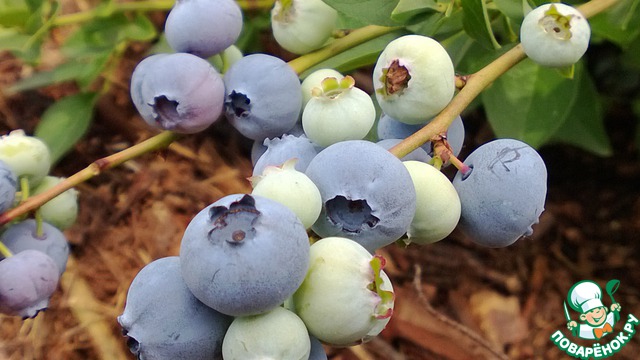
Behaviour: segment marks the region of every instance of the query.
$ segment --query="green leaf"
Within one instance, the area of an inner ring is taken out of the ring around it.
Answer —
[[[110,51],[123,41],[148,41],[154,39],[157,33],[149,19],[142,15],[135,16],[132,21],[123,14],[115,14],[115,15],[103,18],[98,18],[84,25],[67,39],[62,47],[63,54],[70,58],[88,55]]]
[[[392,12],[390,17],[395,21],[402,23],[406,22],[417,15],[427,13],[444,10],[444,6],[439,6],[435,0],[399,0],[398,4]]]
[[[412,25],[407,27],[408,30],[416,34],[423,35],[435,38],[438,40],[450,37],[459,32],[463,29],[463,10],[460,8],[454,8],[450,12],[442,13],[437,13],[431,14],[418,24]]]
[[[361,23],[366,24],[372,24],[384,26],[397,26],[401,24],[391,19],[391,14],[398,4],[400,0],[322,0],[327,4],[335,9],[340,13]]]
[[[623,47],[627,47],[632,42],[640,35],[640,0],[622,0],[615,4],[612,8],[589,19],[589,22],[594,36],[598,36],[613,42]]]
[[[518,23],[522,21],[524,17],[524,10],[523,5],[521,1],[513,0],[493,0],[496,5],[497,9],[502,13],[513,20],[518,22]]]
[[[576,101],[570,109],[566,120],[558,130],[553,135],[551,140],[555,142],[562,142],[574,145],[603,157],[612,155],[612,148],[603,123],[603,114],[602,105],[596,88],[591,78],[587,72],[583,72],[581,77],[576,96]]]
[[[389,33],[356,46],[348,50],[319,63],[302,73],[300,77],[303,79],[312,72],[318,69],[327,68],[331,68],[343,73],[366,66],[371,65],[375,63],[380,53],[386,46],[390,42],[398,37],[406,34],[406,32],[400,30]]]
[[[21,33],[16,29],[10,29],[0,28],[0,51],[4,50],[17,51],[21,50],[26,41],[27,41],[32,37]]]
[[[567,119],[576,100],[582,72],[582,66],[577,67],[574,80],[563,78],[556,70],[542,67],[527,59],[508,71],[483,92],[482,99],[488,119],[497,137],[508,137],[522,140],[534,147],[538,147],[548,141],[551,137]]]
[[[462,0],[462,4],[464,15],[463,23],[465,31],[473,38],[485,47],[499,49],[500,45],[497,41],[493,32],[487,10],[485,0]]]
[[[26,22],[30,15],[30,10],[26,3],[22,0],[0,0],[0,26],[7,27],[18,27],[23,26]]]
[[[86,132],[89,127],[93,114],[95,104],[98,98],[98,93],[81,93],[66,97],[56,102],[48,108],[42,116],[41,120],[35,130],[35,136],[43,140],[48,146],[51,152],[52,162],[56,162],[71,149]]]

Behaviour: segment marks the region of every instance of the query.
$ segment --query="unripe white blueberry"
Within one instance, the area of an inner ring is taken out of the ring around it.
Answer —
[[[445,49],[434,39],[419,35],[406,35],[391,41],[381,53],[374,68],[373,77],[373,82],[378,102],[384,113],[399,121],[409,124],[419,124],[424,123],[437,114],[451,101],[455,90],[455,75],[452,61]]]
[[[218,72],[223,73],[227,71],[229,67],[239,60],[244,56],[241,50],[235,45],[231,45],[221,53],[216,55],[211,58],[211,62],[214,67]]]
[[[327,42],[336,26],[338,15],[337,11],[325,3],[321,0],[277,0],[271,12],[271,22],[273,35],[278,44],[288,51],[298,54],[303,54],[317,49],[321,47]]]
[[[291,160],[284,163],[282,167],[270,166],[266,167],[262,175],[252,177],[251,179],[253,186],[252,194],[266,197],[276,201],[286,206],[296,214],[306,229],[309,229],[317,219],[321,211],[322,205],[322,201],[320,193],[316,186],[307,175],[295,169],[296,160]]]
[[[590,37],[590,27],[586,17],[573,7],[562,3],[540,5],[526,15],[521,26],[520,34],[522,46],[527,56],[540,65],[552,67],[561,67],[573,65],[582,57],[588,48]]]
[[[41,216],[44,221],[54,226],[60,230],[65,230],[75,223],[78,213],[78,191],[72,188],[60,194],[41,206],[39,210]],[[46,176],[34,190],[32,194],[36,195],[46,191],[63,181],[65,178],[50,176]]]
[[[327,78],[322,81],[321,88],[314,88],[314,95],[309,101],[304,109],[302,116],[302,123],[305,133],[310,140],[323,147],[345,140],[361,140],[369,133],[375,121],[376,114],[375,107],[371,98],[366,92],[354,86],[354,81],[352,77],[348,76],[339,80],[335,78]]]
[[[393,311],[394,297],[392,286],[388,277],[382,270],[384,259],[378,256],[372,256],[364,247],[349,239],[338,237],[328,237],[318,241],[311,246],[309,271],[304,281],[293,297],[293,305],[296,312],[304,322],[310,334],[316,337],[321,341],[334,346],[346,346],[367,341],[379,334],[389,321]]]
[[[453,231],[459,220],[461,212],[461,205],[459,197],[451,182],[443,173],[432,166],[423,162],[415,161],[405,161],[404,163],[412,178],[417,196],[416,213],[407,233],[410,242],[421,244],[432,243],[443,239]]]
[[[28,181],[30,186],[37,186],[40,182],[49,172],[51,165],[50,153],[46,144],[41,140],[35,137],[28,136],[21,130],[16,130],[0,138],[0,160],[4,161],[18,178],[25,177]]]
[[[250,360],[277,359],[308,360],[310,352],[310,339],[304,323],[296,314],[282,307],[278,307],[264,314],[235,318],[225,334],[222,346],[223,359],[228,360]]]
[[[341,80],[344,76],[336,70],[332,69],[319,69],[310,74],[302,81],[301,86],[302,93],[303,97],[303,109],[311,98],[313,97],[312,90],[317,87],[321,87],[321,83],[325,78],[332,77]]]

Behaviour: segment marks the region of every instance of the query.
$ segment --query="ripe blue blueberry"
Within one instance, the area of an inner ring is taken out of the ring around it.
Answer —
[[[0,237],[0,241],[6,245],[14,254],[27,250],[37,250],[45,253],[56,263],[60,276],[65,271],[70,249],[65,235],[57,228],[43,221],[42,225],[41,234],[38,234],[37,224],[34,219],[27,219],[9,226]],[[0,259],[4,259],[1,254]]]
[[[26,318],[34,318],[38,312],[47,308],[50,298],[57,286],[59,278],[58,265],[46,254],[37,250],[24,250],[0,261],[0,313],[19,316]]]
[[[182,279],[178,257],[173,256],[158,259],[146,265],[134,278],[129,288],[124,311],[117,319],[128,339],[127,343],[131,351],[139,359],[213,359],[222,360],[222,343],[224,335],[232,321],[231,317],[221,314],[198,301],[191,293]]]
[[[224,99],[224,85],[220,74],[205,60],[194,55],[183,53],[173,54],[156,54],[143,59],[136,67],[132,75],[130,92],[134,105],[144,120],[150,125],[156,128],[182,133],[194,133],[204,130],[217,120],[222,112]]]
[[[266,312],[282,304],[297,288],[303,280],[308,267],[309,255],[309,242],[305,228],[295,214],[287,207],[273,200],[256,195],[236,194],[224,197],[199,212],[189,224],[183,236],[180,251],[182,273],[186,283],[195,296],[209,306],[227,315],[236,316],[252,315]]]
[[[265,54],[250,54],[233,64],[224,76],[226,117],[235,128],[246,137],[255,140],[260,140],[280,136],[293,128],[297,121],[301,112],[302,100],[301,84],[297,75],[287,63],[277,57]]]
[[[16,195],[17,187],[17,178],[11,169],[5,162],[0,160],[0,212],[4,212],[13,207]]]
[[[359,243],[372,252],[399,239],[406,231],[415,213],[416,195],[411,177],[402,162],[385,149],[371,142],[363,140],[351,140],[334,144],[321,151],[309,164],[306,173],[319,189],[323,203],[322,212],[312,228],[320,237],[339,236],[349,238]]]
[[[472,170],[463,175],[460,171],[454,177],[453,184],[460,198],[462,208],[459,226],[472,240],[481,245],[492,247],[503,247],[512,244],[522,236],[532,234],[532,225],[536,223],[544,208],[547,186],[547,171],[543,160],[537,152],[526,143],[512,139],[499,139],[484,144],[471,153],[464,162]]]
[[[200,57],[206,58],[219,53],[235,43],[239,36],[242,29],[243,22],[241,10],[237,3],[232,0],[178,0],[170,11],[165,24],[165,33],[167,41],[172,48],[177,52],[191,53]]]
[[[251,151],[251,160],[254,167],[261,156],[266,152],[267,148],[265,144],[269,139],[262,140],[254,140]],[[290,130],[278,138],[284,139],[284,136],[289,135],[293,135],[297,137],[304,134],[301,123],[297,122],[295,126]]]
[[[261,175],[267,166],[280,166],[290,159],[297,159],[295,166],[296,170],[303,172],[305,171],[310,161],[317,155],[318,151],[315,144],[304,135],[297,136],[291,135],[284,135],[280,138],[266,139],[264,142],[267,148],[263,155],[257,160],[253,170],[253,176]]]

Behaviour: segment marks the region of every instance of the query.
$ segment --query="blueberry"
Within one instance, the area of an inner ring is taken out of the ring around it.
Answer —
[[[520,30],[520,34],[522,46],[527,56],[540,65],[552,67],[561,67],[573,65],[582,57],[588,48],[591,32],[589,24],[585,16],[572,6],[560,3],[544,4],[534,9],[525,16]]]
[[[41,140],[35,137],[26,135],[24,131],[20,130],[15,130],[0,138],[0,160],[6,164],[17,178],[26,178],[30,187],[37,186],[49,172],[51,164],[50,152],[47,145]]]
[[[259,140],[280,136],[294,127],[300,115],[302,100],[301,86],[297,75],[287,63],[277,57],[265,54],[250,54],[233,64],[224,76],[224,82],[226,89],[225,101],[226,117],[235,128],[246,137],[255,140]]]
[[[455,91],[455,75],[452,61],[444,47],[434,39],[419,35],[405,35],[390,42],[381,53],[376,63],[373,73],[373,84],[376,91],[376,97],[383,112],[397,120],[409,124],[423,124],[442,110],[451,100]]]
[[[327,354],[322,344],[317,338],[312,335],[309,334],[310,341],[311,347],[310,354],[308,360],[326,360],[328,359]]]
[[[0,237],[0,241],[6,245],[14,254],[27,250],[37,250],[47,254],[55,263],[61,276],[65,270],[70,251],[69,245],[65,236],[59,229],[45,222],[42,223],[42,235],[37,235],[37,222],[33,219],[27,219],[9,226]],[[2,255],[0,255],[0,259],[3,259]]]
[[[180,133],[194,133],[204,130],[217,120],[222,112],[224,99],[224,85],[220,74],[205,60],[194,55],[183,53],[158,54],[145,58],[136,66],[131,79],[131,96],[134,104],[140,114],[148,124],[159,129],[168,130]]]
[[[165,33],[167,41],[172,48],[177,52],[191,53],[200,57],[206,58],[221,52],[235,43],[239,36],[242,29],[243,22],[241,9],[235,1],[231,0],[178,0],[170,11],[165,24]]]
[[[524,235],[530,235],[533,231],[531,226],[536,223],[544,208],[547,186],[547,171],[544,162],[538,153],[526,143],[512,139],[499,139],[484,144],[471,153],[464,161],[472,170],[464,175],[460,171],[454,176],[453,184],[460,198],[462,207],[459,227],[476,243],[491,247],[502,247],[510,245]]]
[[[65,230],[75,223],[78,213],[78,191],[72,188],[60,194],[41,206],[38,210],[43,220],[61,230]],[[46,176],[38,186],[33,191],[33,196],[44,192],[64,181],[64,178],[51,176]]]
[[[303,109],[312,97],[313,97],[312,92],[314,88],[321,86],[321,82],[325,79],[331,77],[341,80],[344,76],[336,70],[332,69],[318,69],[313,72],[306,77],[301,83],[301,87],[303,98]]]
[[[304,172],[310,162],[317,154],[318,150],[315,144],[304,135],[297,136],[291,135],[284,135],[280,138],[267,139],[263,142],[267,148],[263,155],[257,160],[253,170],[253,176],[261,175],[267,166],[280,166],[290,159],[298,159],[294,167],[299,171]]]
[[[415,213],[416,195],[411,177],[402,162],[388,151],[372,142],[361,140],[352,140],[337,143],[322,150],[309,164],[306,173],[320,191],[323,203],[322,212],[312,228],[320,237],[340,236],[352,239],[372,252],[399,239],[406,231]]]
[[[264,143],[271,139],[266,139],[262,140],[254,140],[251,151],[251,160],[254,167],[259,159],[266,151],[268,147]],[[298,137],[302,135],[306,138],[300,122],[297,122],[295,126],[290,130],[278,138],[283,139],[285,135],[292,135]]]
[[[259,176],[255,176],[251,178],[253,189],[252,194],[266,197],[279,202],[291,209],[299,218],[305,228],[310,228],[317,219],[320,213],[322,201],[319,191],[313,182],[303,173],[294,168],[296,160],[289,160],[280,167],[270,166],[266,168],[263,175]]]
[[[394,303],[393,289],[389,279],[382,269],[384,265],[384,259],[378,256],[373,256],[362,246],[348,239],[339,237],[326,237],[311,245],[309,271],[303,283],[293,296],[293,306],[296,312],[304,322],[311,335],[328,344],[336,346],[347,346],[367,341],[379,334],[389,321],[393,311]]]
[[[274,37],[278,44],[287,50],[296,54],[303,54],[317,49],[324,45],[330,38],[336,26],[338,18],[338,12],[321,0],[279,0],[275,2],[274,7],[271,12],[271,26]]]
[[[222,347],[224,360],[269,359],[308,360],[310,352],[310,339],[304,323],[296,314],[282,307],[277,307],[272,310],[263,314],[235,318],[225,335]]]
[[[417,200],[416,213],[407,232],[408,242],[420,244],[432,243],[443,239],[454,230],[460,219],[461,205],[459,197],[452,183],[443,173],[432,166],[423,162],[415,161],[405,161],[404,164],[407,168],[412,178],[416,190]]]
[[[49,299],[57,287],[59,278],[58,265],[46,254],[37,250],[24,250],[0,261],[0,313],[20,316],[24,318],[34,318],[38,312],[46,309],[49,303]]]
[[[139,359],[215,359],[222,360],[222,343],[224,335],[233,319],[206,306],[193,296],[182,279],[178,257],[172,256],[158,259],[146,265],[134,278],[129,288],[124,311],[117,319],[122,328],[131,352]]]
[[[302,123],[304,131],[308,138],[318,145],[325,147],[340,141],[351,140],[357,140],[365,138],[371,129],[375,121],[376,115],[375,107],[371,98],[367,93],[355,86],[355,81],[350,75],[339,80],[332,77],[322,80],[321,86],[313,89],[313,95],[306,105],[302,115]]]
[[[309,243],[305,228],[295,214],[287,207],[273,200],[257,195],[235,194],[224,197],[199,212],[189,224],[183,236],[180,251],[182,273],[186,283],[195,296],[209,306],[227,315],[236,316],[252,315],[266,312],[278,306],[297,289],[304,277],[308,267]]]
[[[17,186],[17,177],[11,169],[5,162],[0,160],[0,213],[4,212],[8,210],[14,206],[16,196]]]
[[[431,156],[422,148],[417,148],[400,159],[403,161],[407,161],[411,160],[423,162],[428,162],[431,160]],[[389,139],[380,140],[376,144],[388,150],[403,141],[400,139],[387,138]]]

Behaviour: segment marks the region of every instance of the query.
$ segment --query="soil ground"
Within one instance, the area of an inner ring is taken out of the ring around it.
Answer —
[[[568,359],[549,339],[558,329],[569,337],[562,303],[573,283],[590,278],[603,286],[611,278],[621,281],[614,299],[621,304],[623,320],[630,314],[640,315],[640,252],[636,243],[640,238],[640,164],[633,140],[636,122],[625,103],[608,114],[607,127],[615,148],[615,156],[603,159],[572,147],[557,145],[541,148],[549,173],[547,206],[533,235],[503,249],[488,249],[475,245],[457,231],[445,240],[431,245],[402,247],[391,245],[380,252],[388,259],[387,269],[396,290],[396,312],[381,336],[366,344],[349,348],[327,348],[330,360],[408,359]],[[0,359],[132,359],[116,319],[123,309],[127,289],[136,272],[153,259],[178,254],[181,236],[190,219],[201,209],[224,195],[250,191],[250,144],[222,120],[203,133],[182,138],[165,151],[143,156],[79,185],[80,215],[76,224],[65,232],[72,247],[72,259],[48,310],[29,321],[0,315]],[[153,135],[131,107],[127,88],[128,78],[140,55],[134,51],[125,58],[117,86],[101,99],[90,131],[52,171],[55,176],[69,176],[101,158],[130,146]],[[77,90],[71,85],[65,84],[0,98],[0,125],[2,132],[19,127],[31,132],[43,111],[53,100]],[[481,113],[474,112],[465,117],[468,134],[461,158],[493,136]],[[0,85],[7,86],[25,74],[25,67],[6,53],[0,56]],[[640,352],[640,337],[633,337],[614,359],[637,359]],[[577,344],[591,347],[593,342],[571,338]],[[616,334],[622,330],[622,320],[615,327]],[[576,321],[578,313],[570,312]]]

